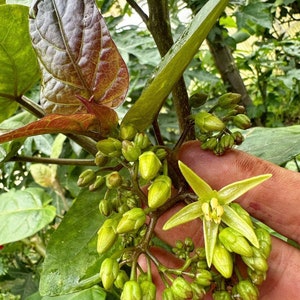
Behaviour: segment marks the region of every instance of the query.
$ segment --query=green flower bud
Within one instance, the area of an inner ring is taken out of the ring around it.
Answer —
[[[157,208],[161,206],[169,199],[171,195],[171,191],[172,183],[170,177],[169,177],[165,175],[159,175],[154,181],[149,188],[148,197],[148,204],[150,208]]]
[[[212,150],[216,147],[218,143],[218,139],[214,137],[213,137],[211,138],[210,138],[206,141],[201,144],[201,148],[204,150],[208,150],[206,149]]]
[[[236,146],[237,145],[243,144],[241,143],[245,140],[244,139],[243,135],[239,132],[235,132],[231,135],[233,135],[235,142]]]
[[[95,172],[91,169],[86,169],[86,170],[82,172],[79,176],[79,178],[77,182],[77,185],[80,187],[84,187],[89,185],[94,181],[96,177]]]
[[[161,148],[160,148],[156,150],[155,153],[157,157],[161,160],[165,159],[166,158],[168,153],[167,152],[165,149]]]
[[[141,149],[134,143],[130,141],[126,140],[125,139],[122,143],[122,153],[126,160],[130,162],[133,162],[137,160],[141,154]]]
[[[178,298],[178,297],[174,295],[173,290],[171,288],[167,288],[163,290],[162,296],[162,300],[177,300]]]
[[[236,104],[238,104],[241,100],[241,95],[236,93],[227,93],[219,97],[217,105],[222,108],[229,108]]]
[[[100,140],[97,144],[97,149],[105,155],[107,155],[111,157],[116,157],[120,155],[121,153],[121,149],[122,145],[120,141],[114,138],[109,137],[109,138],[102,140]]]
[[[109,216],[112,212],[113,209],[111,201],[110,201],[106,199],[102,199],[99,203],[99,210],[101,214],[105,216]]]
[[[96,165],[99,167],[105,166],[108,161],[108,156],[103,153],[100,151],[98,151],[95,156],[95,159],[94,160]]]
[[[234,125],[241,129],[246,129],[250,127],[251,127],[251,122],[249,118],[244,114],[239,114],[235,116],[234,116],[232,121]]]
[[[221,131],[225,128],[225,124],[216,116],[210,113],[203,111],[201,111],[194,116],[195,120],[195,124],[197,125],[201,132],[208,133],[206,132],[217,131]]]
[[[93,183],[89,186],[89,190],[91,191],[95,191],[99,189],[104,185],[105,181],[105,177],[98,175]]]
[[[134,142],[139,148],[143,150],[144,149],[146,149],[149,145],[150,147],[151,143],[147,134],[143,133],[137,133],[134,138]]]
[[[191,299],[195,299],[199,300],[204,299],[205,294],[206,296],[206,292],[204,288],[205,287],[203,287],[197,283],[196,282],[192,282],[190,285],[192,289],[193,294],[193,298]]]
[[[264,258],[266,259],[269,257],[271,250],[272,246],[271,241],[271,237],[268,231],[262,228],[258,228],[254,230],[259,241],[260,246],[259,249]]]
[[[257,287],[252,284],[249,280],[242,280],[236,285],[234,290],[233,291],[233,296],[235,299],[238,294],[240,298],[244,300],[257,300],[259,295]]]
[[[245,237],[232,228],[228,227],[227,227],[221,231],[219,235],[219,239],[228,251],[237,253],[238,254],[250,257],[254,254],[252,248],[248,242]]]
[[[119,266],[118,262],[114,259],[110,258],[105,258],[101,265],[100,272],[100,276],[104,289],[108,290],[113,286],[115,279],[116,279],[119,272]]]
[[[129,278],[127,274],[124,270],[120,270],[114,282],[114,285],[119,289],[123,289],[124,285],[128,280],[129,282]]]
[[[190,105],[191,107],[196,108],[204,104],[206,101],[208,97],[208,95],[203,93],[194,93],[189,99]]]
[[[124,213],[117,227],[117,233],[121,234],[136,230],[143,226],[146,220],[146,216],[144,210],[140,208],[134,208]]]
[[[116,230],[118,223],[118,219],[114,218],[115,219],[107,219],[102,225],[98,232],[97,249],[98,254],[102,254],[109,250],[112,247],[116,240],[118,236]]]
[[[261,285],[262,283],[266,278],[266,272],[259,272],[248,267],[247,270],[248,275],[251,280],[251,282],[257,286]]]
[[[232,257],[230,253],[218,240],[215,246],[214,251],[212,262],[215,267],[220,273],[223,277],[228,278],[230,278],[232,274],[233,268],[233,262]]]
[[[223,155],[226,149],[225,150],[221,143],[217,143],[216,147],[213,149],[214,154],[219,156]]]
[[[110,189],[118,187],[122,184],[122,178],[118,171],[114,171],[106,176],[106,185],[108,189]]]
[[[142,299],[145,300],[155,300],[156,298],[156,287],[154,283],[150,281],[146,280],[145,280],[141,282],[140,285],[142,292]]]
[[[233,136],[229,134],[226,134],[222,136],[220,140],[220,143],[223,149],[226,150],[231,149],[234,145],[234,141],[235,143]]]
[[[142,291],[140,286],[136,281],[130,280],[124,284],[123,290],[121,295],[120,300],[142,300]]]
[[[157,174],[162,165],[161,162],[155,154],[151,151],[146,151],[139,156],[139,172],[141,177],[147,181],[153,179]]]
[[[122,124],[120,128],[120,138],[123,140],[127,140],[132,141],[137,133],[137,129],[132,125],[131,124],[125,125]]]
[[[265,272],[268,270],[268,265],[266,260],[257,248],[253,247],[252,246],[253,251],[253,255],[254,256],[250,257],[241,256],[245,264],[253,270],[264,273]]]
[[[213,300],[230,300],[232,299],[230,293],[226,291],[216,291],[211,295],[213,296]]]
[[[184,299],[190,298],[193,296],[193,292],[190,283],[186,281],[183,277],[177,277],[173,282],[171,288],[173,292],[174,295],[180,297]]]
[[[198,269],[196,273],[196,277],[195,281],[200,285],[206,287],[206,286],[210,286],[212,279],[212,275],[210,271],[203,269]]]

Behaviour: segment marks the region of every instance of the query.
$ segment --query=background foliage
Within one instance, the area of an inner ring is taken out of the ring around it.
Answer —
[[[298,141],[300,132],[299,122],[300,80],[300,49],[299,26],[300,10],[299,2],[290,0],[274,1],[249,0],[231,3],[209,35],[207,40],[183,74],[192,110],[205,98],[207,107],[213,106],[217,97],[228,91],[240,92],[244,97],[247,111],[254,125],[261,126],[245,132],[247,138],[241,149],[281,165],[288,163],[288,168],[298,169],[297,159],[300,149]],[[14,241],[9,230],[2,244],[7,243],[0,253],[0,299],[38,299],[49,300],[47,296],[43,298],[37,293],[40,276],[44,276],[42,290],[49,287],[54,280],[64,282],[64,287],[58,293],[75,292],[98,281],[92,276],[99,267],[100,261],[95,264],[95,235],[100,223],[88,224],[88,220],[98,215],[98,200],[79,189],[76,183],[85,166],[38,164],[34,161],[28,162],[10,160],[16,154],[27,157],[37,156],[57,158],[92,159],[92,156],[66,136],[46,134],[4,144],[0,148],[1,168],[0,172],[1,206],[5,204],[6,199],[17,203],[21,193],[32,199],[32,208],[47,215],[42,218],[44,223],[39,226],[33,223],[28,224],[37,230],[21,240]],[[159,48],[145,24],[128,2],[108,0],[96,1],[104,16],[110,31],[129,69],[130,75],[130,86],[126,101],[118,111],[121,118],[139,97],[161,58]],[[39,72],[34,53],[26,57],[19,57],[15,52],[13,59],[17,69],[17,76],[4,69],[0,72],[1,87],[0,98],[0,132],[4,133],[11,129],[22,126],[34,120],[35,116],[25,111],[17,104],[20,97],[24,94],[37,102],[39,97]],[[23,44],[28,44],[27,23],[28,7],[31,1],[2,0],[0,8],[1,20],[6,16],[10,17],[10,24],[0,21],[0,36],[8,36],[13,33],[13,40],[0,39],[1,49],[5,48],[11,40]],[[203,1],[192,0],[180,1],[168,1],[172,34],[174,41],[181,34],[192,17],[203,6]],[[66,267],[65,274],[57,274],[56,266],[64,263],[66,252],[56,264],[50,258],[44,263],[51,265],[52,269],[46,274],[41,273],[41,267],[45,254],[45,247],[56,249],[64,246],[55,244],[56,239],[48,240],[54,231],[56,236],[68,236],[66,243],[76,264]],[[160,112],[159,120],[162,137],[171,144],[175,143],[179,135],[179,126],[171,95]],[[93,287],[86,290],[74,293],[74,299],[93,299],[93,297],[105,297],[102,290]],[[216,53],[231,54],[232,59],[225,70],[221,68],[216,60]],[[234,69],[238,72],[246,88],[238,90],[231,83]],[[85,232],[85,240],[77,241],[77,235],[80,230]],[[66,285],[64,279],[71,272],[75,275]],[[80,214],[87,201],[89,209],[85,215]],[[147,1],[137,1],[142,8],[147,8]],[[15,226],[25,229],[21,218]],[[76,277],[78,270],[86,276],[80,279]],[[68,226],[58,227],[62,218]],[[6,4],[21,4],[21,7],[3,5]],[[0,51],[0,62],[6,53]],[[73,233],[66,230],[70,226],[74,228]],[[67,210],[70,217],[62,217]],[[63,295],[54,299],[65,299]]]

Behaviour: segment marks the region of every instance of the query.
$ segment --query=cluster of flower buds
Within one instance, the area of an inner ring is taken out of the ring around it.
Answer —
[[[223,95],[218,99],[217,103],[209,112],[205,111],[201,111],[193,116],[196,127],[200,130],[199,139],[202,143],[202,148],[211,150],[218,155],[222,155],[227,150],[236,145],[240,145],[243,141],[243,136],[239,131],[231,132],[228,126],[232,126],[242,129],[248,129],[251,125],[251,120],[244,114],[245,110],[244,107],[238,104],[241,98],[240,94],[228,93]]]

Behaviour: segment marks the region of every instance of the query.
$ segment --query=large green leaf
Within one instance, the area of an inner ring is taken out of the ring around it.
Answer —
[[[237,148],[241,150],[249,153],[261,158],[272,162],[276,164],[281,165],[292,159],[300,153],[300,125],[296,125],[292,126],[279,128],[264,128],[258,127],[249,129],[243,132],[246,138],[242,145]]]
[[[0,194],[0,244],[3,244],[20,240],[36,233],[52,221],[56,215],[56,211],[55,207],[48,205],[48,204],[51,199],[44,190],[36,188],[29,188],[25,190],[12,190],[6,193]]]
[[[0,8],[0,63],[1,67],[0,74],[0,122],[7,118],[14,113],[17,107],[17,103],[13,101],[23,95],[39,78],[39,69],[36,57],[31,45],[28,27],[28,7],[20,5],[1,5]]]
[[[61,295],[74,292],[91,286],[100,281],[98,274],[100,269],[100,265],[105,256],[100,257],[96,250],[97,244],[97,233],[103,221],[98,208],[101,195],[87,191],[83,191],[78,197],[56,231],[52,235],[48,245],[40,282],[40,293],[44,296],[50,296]]]
[[[200,11],[194,18],[191,23],[179,39],[164,57],[153,76],[150,80],[137,101],[124,117],[123,124],[133,124],[141,131],[146,129],[152,122],[158,113],[166,98],[171,91],[174,85],[178,80],[198,50],[200,46],[219,16],[223,11],[227,4],[228,0],[210,0]]]

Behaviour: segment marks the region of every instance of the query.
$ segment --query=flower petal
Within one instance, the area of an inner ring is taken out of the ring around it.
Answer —
[[[227,204],[235,200],[240,196],[244,194],[251,189],[255,187],[272,176],[272,174],[265,174],[253,177],[243,180],[235,182],[224,187],[218,191],[218,198],[221,204]]]
[[[218,224],[213,221],[209,221],[204,218],[203,221],[203,229],[205,246],[206,258],[208,266],[210,267],[212,262],[214,251],[217,239],[218,233],[219,224]]]
[[[225,205],[223,206],[224,210],[224,214],[222,216],[222,221],[228,226],[234,229],[241,234],[251,242],[254,246],[258,248],[259,246],[259,242],[252,226],[249,225],[244,219],[240,217],[238,213],[232,209],[229,205]]]
[[[210,186],[195,173],[190,168],[180,161],[178,162],[180,170],[188,183],[193,190],[200,199],[210,199],[213,195],[213,191]]]
[[[202,216],[201,203],[198,201],[187,205],[176,213],[164,224],[163,229],[163,230],[167,230],[179,225],[193,220],[201,216]]]

